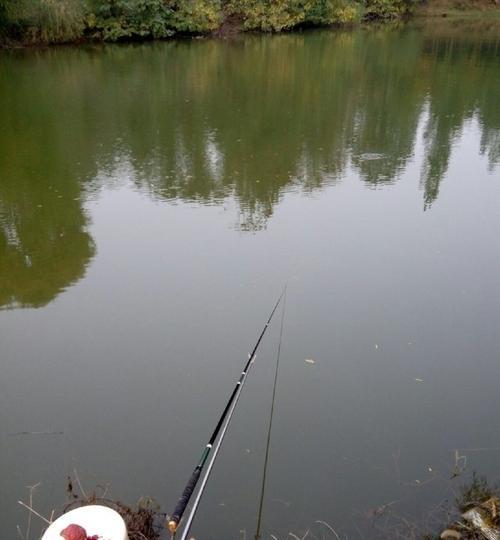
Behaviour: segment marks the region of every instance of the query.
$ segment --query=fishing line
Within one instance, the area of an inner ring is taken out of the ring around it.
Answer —
[[[257,350],[286,291],[285,287],[273,308],[261,333],[235,386],[212,434],[206,446],[203,451],[199,461],[194,470],[168,522],[168,528],[172,535],[175,535],[178,525],[182,518],[187,506],[200,478],[202,470],[207,461],[216,440],[220,432],[220,437],[212,455],[208,468],[205,474],[194,504],[190,511],[187,521],[182,533],[181,540],[185,539],[188,533],[209,476],[236,405],[243,386],[246,380],[249,369],[255,358]]]
[[[274,412],[276,392],[280,359],[282,342],[284,320],[286,305],[286,285],[282,308],[279,341],[278,345],[275,371],[271,404],[267,438],[263,473],[259,507],[256,533],[255,536],[255,540],[259,540],[261,528],[263,509],[263,505],[265,493],[267,473],[271,435],[273,418]]]

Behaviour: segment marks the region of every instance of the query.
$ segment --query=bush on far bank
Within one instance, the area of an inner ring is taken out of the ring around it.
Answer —
[[[219,30],[227,20],[236,21],[241,30],[255,30],[269,32],[277,32],[301,26],[322,26],[353,23],[365,19],[392,19],[402,17],[410,11],[414,0],[0,0],[0,40],[5,43],[42,44],[76,42],[85,40],[112,41],[168,38],[176,34],[206,34]]]

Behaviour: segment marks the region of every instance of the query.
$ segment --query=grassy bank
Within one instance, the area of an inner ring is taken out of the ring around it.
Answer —
[[[416,17],[427,18],[447,17],[460,18],[472,18],[480,16],[500,16],[500,0],[427,0],[429,1],[419,3],[416,7],[414,14]]]
[[[340,25],[358,23],[364,21],[402,19],[414,13],[420,16],[441,16],[500,9],[494,0],[255,0],[0,0],[0,45],[11,46],[78,42],[87,41],[110,41],[163,39],[178,35],[214,34],[222,36],[242,31],[280,32],[300,27]]]

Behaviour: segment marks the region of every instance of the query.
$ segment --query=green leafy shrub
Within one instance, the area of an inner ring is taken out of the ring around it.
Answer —
[[[308,3],[306,14],[306,22],[317,25],[345,24],[359,20],[361,11],[359,5],[352,2],[347,2],[343,0],[315,0]]]
[[[320,25],[326,25],[351,22],[359,18],[359,9],[354,3],[343,0],[232,0],[229,4],[229,9],[243,18],[244,22],[244,28],[250,30],[256,29],[266,31],[272,31],[276,32],[289,29],[303,24]]]
[[[172,11],[173,16],[172,18],[174,29],[180,32],[205,33],[213,31],[220,27],[223,18],[221,0],[171,0],[166,3]]]
[[[299,24],[304,22],[305,16],[304,6],[308,2],[305,0],[232,0],[229,5],[229,10],[239,15],[241,15],[244,21],[244,28],[249,30],[278,31],[291,28]]]
[[[364,18],[369,20],[378,19],[396,19],[405,15],[410,12],[413,6],[413,0],[364,0]]]
[[[172,12],[164,0],[90,0],[89,13],[86,18],[87,32],[91,37],[100,38],[106,41],[116,41],[127,38],[165,38],[174,34],[172,27]]]

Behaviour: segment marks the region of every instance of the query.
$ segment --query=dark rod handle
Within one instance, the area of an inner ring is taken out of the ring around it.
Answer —
[[[186,486],[179,500],[169,521],[169,528],[173,534],[183,515],[192,494],[195,488],[200,476],[201,471],[201,467],[197,466],[194,470],[189,481]]]

